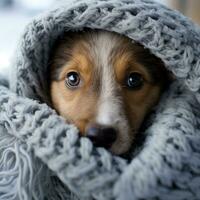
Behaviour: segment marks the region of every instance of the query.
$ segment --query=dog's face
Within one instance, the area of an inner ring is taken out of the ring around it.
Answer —
[[[162,90],[164,86],[167,75],[162,63],[159,59],[152,55],[140,45],[133,43],[127,38],[114,33],[102,31],[70,33],[57,43],[51,59],[51,79],[50,92],[53,106],[61,116],[63,116],[68,121],[75,124],[79,128],[81,135],[89,137],[93,141],[95,145],[105,147],[115,154],[122,154],[129,150],[137,132],[139,129],[145,117],[155,105],[158,101]]]

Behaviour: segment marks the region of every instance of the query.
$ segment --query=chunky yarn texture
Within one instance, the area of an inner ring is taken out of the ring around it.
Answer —
[[[12,73],[8,82],[8,77],[0,77],[0,200],[7,200],[94,200],[200,200],[200,29],[187,18],[178,12],[150,0],[68,0],[58,7],[39,16],[30,23],[22,36],[11,67]],[[88,139],[79,137],[77,128],[73,124],[68,124],[51,108],[45,103],[49,101],[47,92],[48,86],[47,79],[49,58],[53,46],[57,38],[68,31],[82,30],[83,28],[100,29],[120,33],[140,43],[158,57],[162,59],[167,69],[173,73],[176,79],[165,93],[155,111],[149,119],[149,123],[144,133],[144,140],[137,150],[130,153],[131,161],[129,162],[122,158],[113,155],[104,149],[94,147]]]

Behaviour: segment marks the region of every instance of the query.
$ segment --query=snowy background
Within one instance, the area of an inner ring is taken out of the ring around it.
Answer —
[[[12,68],[12,66],[10,66],[10,62],[11,58],[14,54],[17,44],[18,41],[27,23],[36,15],[52,6],[55,2],[57,0],[0,0],[0,55],[0,73],[6,73],[9,66]]]
[[[23,31],[26,24],[36,15],[51,7],[57,2],[60,0],[0,0],[0,28],[1,26],[0,35],[0,73],[6,73],[9,66],[11,70],[13,66],[10,66],[10,62],[11,58],[13,55],[18,41]],[[159,1],[164,3],[167,1],[163,0]]]

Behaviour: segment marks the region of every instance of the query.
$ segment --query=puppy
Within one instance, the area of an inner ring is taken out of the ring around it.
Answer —
[[[168,74],[161,60],[154,56],[149,51],[137,43],[133,43],[131,39],[116,33],[98,30],[88,30],[84,31],[67,33],[57,41],[51,57],[50,64],[51,73],[50,78],[50,92],[52,105],[61,116],[78,127],[81,135],[91,139],[94,145],[104,147],[108,149],[115,154],[120,155],[127,152],[130,148],[139,129],[145,117],[158,102],[162,92],[168,83]]]

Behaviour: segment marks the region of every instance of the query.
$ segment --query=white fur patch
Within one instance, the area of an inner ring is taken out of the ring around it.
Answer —
[[[121,154],[129,149],[132,142],[130,136],[130,128],[122,104],[122,100],[120,92],[120,88],[117,83],[116,80],[114,69],[111,63],[110,63],[112,51],[118,42],[119,37],[111,33],[105,32],[101,32],[100,34],[96,34],[92,39],[90,53],[95,61],[94,65],[98,68],[99,74],[101,74],[101,90],[98,103],[98,110],[96,118],[96,123],[103,125],[110,126],[116,129],[118,134],[117,133],[117,138],[116,142],[112,145],[111,150],[116,154]]]

